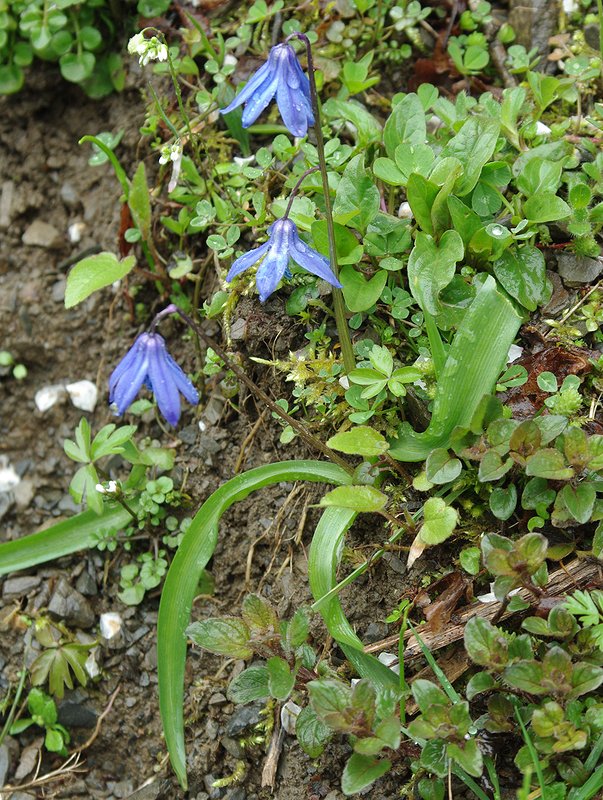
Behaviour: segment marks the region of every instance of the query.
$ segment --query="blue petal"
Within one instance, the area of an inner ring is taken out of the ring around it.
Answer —
[[[135,364],[141,359],[145,360],[144,345],[144,340],[140,341],[144,334],[138,336],[133,345],[112,372],[109,378],[109,387],[111,392],[114,386],[118,383],[122,375],[132,369],[136,370]]]
[[[278,82],[277,95],[277,104],[284,123],[293,136],[298,137],[302,137],[306,135],[308,127],[308,116],[303,101],[303,96],[299,90],[292,90],[284,77]]]
[[[304,244],[296,234],[294,243],[291,249],[290,254],[293,261],[307,271],[321,278],[336,287],[341,288],[342,284],[338,280],[333,272],[327,259],[315,250]]]
[[[266,301],[271,294],[275,291],[284,274],[288,264],[289,258],[287,251],[277,251],[273,247],[258,269],[256,276],[256,286],[262,303]]]
[[[278,73],[274,69],[265,79],[248,100],[245,106],[242,117],[242,126],[245,128],[251,126],[272,100],[277,90],[278,84]]]
[[[310,86],[309,80],[302,68],[296,56],[295,56],[291,63],[292,68],[289,80],[290,85],[293,87],[293,80],[295,80],[295,85],[299,87],[306,105],[310,124],[314,124],[314,118],[312,110]]]
[[[271,241],[269,240],[259,247],[245,253],[234,261],[226,277],[226,281],[230,282],[239,274],[257,263],[263,255],[267,252],[271,245]]]
[[[148,364],[146,356],[136,361],[130,370],[122,373],[118,380],[114,382],[110,389],[109,404],[115,404],[118,414],[123,414],[133,402],[137,395],[147,376]]]
[[[279,65],[279,77],[277,93],[277,103],[284,123],[294,136],[306,136],[308,125],[314,122],[309,99],[309,85],[308,80],[303,71],[292,48],[288,46],[288,50],[281,57]]]
[[[199,402],[199,394],[194,386],[182,369],[169,353],[170,352],[166,352],[165,357],[173,379],[178,389],[190,404],[195,405]]]
[[[148,361],[149,367],[148,371],[156,401],[162,414],[169,424],[175,426],[178,422],[180,415],[180,397],[167,358],[167,352],[164,340],[158,335],[154,335],[154,341],[148,345]]]
[[[248,102],[251,97],[259,88],[267,78],[271,79],[276,70],[276,66],[275,59],[271,53],[268,61],[261,66],[250,78],[244,88],[239,92],[228,106],[220,110],[221,115],[229,113],[242,104]]]

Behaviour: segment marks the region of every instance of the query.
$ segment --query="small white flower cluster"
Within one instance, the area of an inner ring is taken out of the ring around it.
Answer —
[[[102,494],[116,494],[118,490],[117,483],[112,480],[108,482],[106,487],[100,483],[96,485],[96,491]]]
[[[181,158],[182,152],[182,147],[179,141],[172,144],[167,144],[162,147],[160,153],[159,164],[164,165],[171,161],[175,163]]]
[[[128,53],[139,56],[139,62],[141,66],[145,66],[151,61],[166,61],[168,57],[168,51],[167,46],[154,36],[149,39],[145,38],[144,33],[140,32],[130,39],[128,45]]]

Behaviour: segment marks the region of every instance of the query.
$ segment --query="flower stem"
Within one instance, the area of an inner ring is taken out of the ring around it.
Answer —
[[[284,214],[282,219],[287,219],[290,213],[292,206],[294,200],[298,192],[301,185],[305,179],[309,175],[320,169],[316,166],[310,168],[303,173],[293,188],[290,194],[287,206]]]
[[[293,32],[286,40],[297,38],[304,43],[307,55],[307,63],[311,102],[315,120],[316,149],[318,154],[319,166],[322,179],[329,246],[329,252],[331,268],[336,277],[338,277],[338,270],[335,235],[331,205],[321,120],[321,115],[316,86],[311,46],[308,36],[300,32]],[[345,372],[348,373],[355,368],[355,360],[345,310],[344,298],[341,290],[333,287],[334,308]]]

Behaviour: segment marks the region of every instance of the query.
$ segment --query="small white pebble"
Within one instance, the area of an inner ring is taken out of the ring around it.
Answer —
[[[341,376],[338,381],[341,386],[347,391],[350,387],[349,377],[345,376]]]
[[[39,411],[44,412],[49,409],[65,396],[65,387],[61,384],[55,384],[44,387],[36,392],[34,399],[35,405]]]
[[[516,345],[511,345],[509,349],[507,359],[507,363],[512,363],[522,356],[523,352],[523,348]]]
[[[85,222],[76,222],[69,225],[68,230],[68,238],[71,243],[79,243],[85,230],[86,226]]]
[[[20,478],[6,457],[7,456],[0,456],[0,492],[7,492],[16,487],[20,482]]]
[[[123,626],[123,620],[119,613],[115,612],[106,612],[101,614],[99,624],[101,635],[104,639],[109,640],[119,634]]]
[[[547,135],[551,133],[551,129],[546,125],[540,121],[538,121],[536,125],[536,131],[537,135]]]
[[[495,595],[493,590],[494,586],[494,583],[490,583],[490,592],[486,594],[478,596],[476,599],[480,602],[486,604],[490,603],[499,602]],[[508,596],[510,597],[518,594],[521,590],[518,588],[509,592]]]
[[[378,660],[386,666],[389,667],[394,664],[398,662],[398,658],[395,654],[388,652],[383,652],[378,655]]]
[[[207,428],[207,427],[206,423],[201,420],[199,420],[198,423],[199,430],[203,433]]]
[[[70,396],[72,404],[77,408],[86,411],[93,411],[97,403],[98,395],[98,391],[94,383],[88,380],[82,380],[67,385],[66,389]]]
[[[88,656],[84,665],[84,667],[88,675],[92,679],[94,679],[100,675],[101,671],[99,666],[94,655],[94,651],[91,651]]]
[[[281,710],[280,717],[282,727],[289,735],[294,735],[295,733],[297,718],[301,711],[301,707],[289,699],[283,706]]]

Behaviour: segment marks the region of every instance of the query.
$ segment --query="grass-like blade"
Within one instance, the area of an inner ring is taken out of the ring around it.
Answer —
[[[357,514],[353,510],[334,507],[328,507],[322,515],[313,537],[308,558],[308,578],[313,597],[317,602],[331,591],[337,582],[336,575],[345,536]],[[366,678],[375,684],[396,689],[400,686],[398,676],[373,656],[363,652],[363,645],[343,611],[338,595],[333,593],[326,602],[318,604],[318,609],[322,616],[329,632],[339,644],[350,662],[361,677]]]
[[[53,560],[94,546],[99,531],[114,532],[124,528],[132,518],[122,506],[106,507],[100,515],[92,511],[83,512],[40,531],[15,540],[0,544],[0,575],[6,574]]]
[[[278,482],[303,480],[339,485],[350,483],[350,475],[340,467],[325,462],[309,461],[288,461],[256,468],[235,477],[225,483],[206,500],[193,519],[176,553],[166,577],[160,603],[157,636],[159,699],[165,738],[173,768],[183,788],[187,787],[183,711],[184,676],[186,653],[185,630],[189,623],[191,608],[202,572],[213,554],[217,543],[219,520],[228,508],[254,491]]]
[[[319,600],[332,589],[336,582],[336,574],[345,535],[358,514],[354,510],[335,507],[329,507],[323,513],[313,535],[308,558],[308,576],[310,588],[315,600]],[[331,636],[337,641],[357,649],[362,649],[363,645],[353,629],[342,609],[339,597],[335,594],[318,607]]]
[[[508,352],[522,322],[522,316],[509,296],[498,289],[495,279],[488,276],[478,291],[473,302],[465,314],[451,345],[441,376],[438,380],[431,421],[426,431],[417,434],[406,422],[400,430],[399,436],[392,444],[388,454],[399,460],[410,462],[424,461],[433,449],[446,445],[453,430],[457,427],[468,427],[482,398],[493,390],[497,379],[506,362]]]

